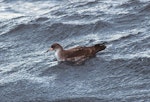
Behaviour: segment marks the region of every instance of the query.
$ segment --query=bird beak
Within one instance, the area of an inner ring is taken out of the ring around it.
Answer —
[[[50,51],[53,51],[55,49],[51,48],[47,50],[46,53]]]
[[[50,47],[49,51],[53,51],[55,49],[51,48]]]

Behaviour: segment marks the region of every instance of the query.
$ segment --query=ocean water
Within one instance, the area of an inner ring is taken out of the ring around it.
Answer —
[[[150,102],[150,0],[0,0],[0,102]],[[88,46],[105,42],[107,47],[104,51],[97,53],[96,57],[87,60],[83,65],[75,66],[62,63],[58,63],[55,59],[54,52],[44,53],[54,42],[58,42],[66,48],[77,46]]]

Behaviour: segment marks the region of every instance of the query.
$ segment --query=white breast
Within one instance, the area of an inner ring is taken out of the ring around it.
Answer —
[[[55,56],[58,61],[62,61],[60,57],[60,50],[56,50],[55,52]]]

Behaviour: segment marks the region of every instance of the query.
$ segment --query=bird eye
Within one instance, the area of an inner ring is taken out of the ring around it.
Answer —
[[[54,45],[52,45],[51,48],[54,48]]]

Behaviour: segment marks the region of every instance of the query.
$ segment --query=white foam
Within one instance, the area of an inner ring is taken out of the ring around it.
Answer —
[[[0,12],[0,19],[2,20],[6,19],[10,19],[18,17],[23,16],[22,14],[9,12]]]
[[[109,34],[105,36],[104,36],[107,42],[108,41],[113,41],[118,40],[123,37],[126,37],[130,35],[135,35],[140,34],[137,32],[143,32],[146,30],[142,28],[140,29],[133,29],[126,31],[121,31],[113,32],[111,35]],[[138,39],[137,38],[137,40],[138,40]]]
[[[54,2],[50,1],[45,1],[43,2],[39,1],[35,2],[19,1],[15,1],[17,2],[5,3],[0,3],[0,17],[1,21],[3,19],[10,19],[22,16],[32,16],[36,17],[40,15],[42,15],[46,13],[48,13],[50,8],[56,5]]]
[[[113,60],[114,59],[128,59],[141,58],[150,58],[150,49],[148,50],[147,50],[135,53],[129,54],[115,54],[111,56]]]
[[[38,83],[46,85],[52,85],[51,82],[52,84],[53,80],[55,80],[57,76],[57,75],[54,74],[48,77],[39,77],[32,74],[27,73],[27,72],[22,70],[22,71],[17,72],[6,76],[4,76],[0,79],[0,83],[3,84],[11,82],[13,82],[25,79],[26,80],[31,81],[33,83]]]

